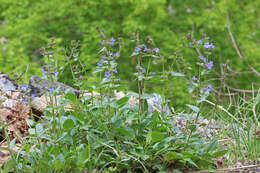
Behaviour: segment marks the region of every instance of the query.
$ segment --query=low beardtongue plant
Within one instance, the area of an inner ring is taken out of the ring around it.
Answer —
[[[208,58],[202,58],[202,53],[198,59],[200,70],[198,74],[185,74],[171,71],[173,67],[166,68],[165,64],[166,60],[149,36],[143,42],[136,31],[135,40],[136,45],[132,49],[132,56],[137,58],[136,72],[134,73],[138,87],[138,92],[129,92],[128,95],[124,95],[118,100],[114,99],[114,91],[120,87],[119,71],[117,61],[121,57],[122,43],[120,39],[115,37],[106,37],[102,30],[98,28],[102,39],[99,43],[100,49],[95,72],[96,78],[91,87],[100,93],[94,100],[93,95],[77,97],[71,93],[65,93],[64,97],[59,98],[60,105],[51,104],[45,111],[43,116],[37,121],[33,118],[27,120],[30,125],[30,134],[21,145],[21,151],[9,160],[11,167],[5,167],[6,171],[29,172],[113,172],[157,172],[175,169],[190,169],[214,168],[214,158],[224,155],[227,151],[217,145],[217,141],[209,139],[197,131],[196,121],[201,117],[200,104],[210,93],[213,89],[212,85],[202,80],[202,76],[210,73],[213,68],[213,61],[209,61]],[[165,90],[169,87],[174,88],[172,76],[184,77],[190,84],[189,91],[200,96],[200,100],[194,105],[187,104],[188,110],[178,113],[173,107],[167,108],[167,94]],[[43,66],[43,75],[49,80],[57,81],[58,72],[57,63],[53,51],[55,43],[53,39],[47,48],[42,48],[42,53],[48,61],[48,65]],[[150,79],[163,84],[162,96],[149,94],[146,88]],[[152,112],[148,111],[148,100],[155,95],[159,105]],[[204,49],[214,49],[214,45],[210,43],[203,43],[203,39],[190,44],[191,48],[197,44],[204,45]],[[175,117],[183,117],[186,122],[184,127],[176,126]],[[55,89],[50,85],[46,92],[56,101]],[[162,71],[154,72],[152,65],[162,63]],[[138,99],[138,104],[129,104],[130,96]],[[66,112],[63,107],[67,104],[71,105],[72,109]],[[78,79],[84,82],[85,77],[80,75]],[[27,90],[27,86],[22,84],[21,89]],[[73,68],[71,72],[77,75]]]

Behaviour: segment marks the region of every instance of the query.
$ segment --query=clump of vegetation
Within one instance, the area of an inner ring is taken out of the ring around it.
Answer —
[[[187,36],[189,47],[197,53],[196,63],[192,64],[176,54],[170,57],[165,57],[160,50],[149,36],[142,38],[138,31],[134,33],[132,41],[134,45],[129,59],[136,64],[136,69],[131,80],[137,85],[137,91],[128,91],[127,86],[118,76],[123,69],[119,70],[121,54],[122,49],[126,49],[124,41],[116,37],[106,37],[102,29],[98,28],[101,37],[98,54],[100,58],[93,73],[94,77],[86,76],[86,66],[80,58],[79,42],[73,41],[63,52],[64,58],[61,62],[57,56],[61,54],[61,50],[56,50],[54,38],[45,48],[41,48],[41,53],[46,63],[42,70],[44,77],[54,82],[58,80],[59,76],[70,73],[75,87],[81,90],[82,92],[78,97],[69,92],[64,93],[62,97],[57,97],[59,91],[51,86],[45,91],[51,102],[41,117],[32,117],[26,120],[30,126],[29,136],[21,138],[20,151],[11,154],[11,158],[2,167],[3,172],[128,172],[165,172],[171,170],[179,171],[193,169],[204,169],[213,170],[221,166],[226,166],[241,159],[257,160],[259,156],[259,103],[260,97],[258,92],[249,99],[243,99],[236,93],[228,93],[229,99],[236,99],[227,106],[221,103],[229,101],[221,98],[226,90],[225,81],[229,63],[221,64],[224,72],[216,79],[212,78],[212,74],[218,74],[213,68],[216,64],[212,58],[212,52],[215,48],[215,43],[205,35],[201,38],[197,39],[191,35]],[[182,109],[174,108],[173,99],[168,93],[174,90],[176,80],[182,80],[188,88],[183,91],[189,93],[192,101]],[[160,87],[160,98],[153,112],[149,110],[148,100],[154,96],[149,89],[154,86]],[[125,91],[126,95],[118,99],[115,94],[115,90]],[[94,91],[101,93],[98,95],[84,95],[82,91],[87,89],[90,93]],[[215,134],[209,131],[214,125],[215,121],[219,122]],[[180,116],[186,122],[182,125],[178,125],[177,120]],[[10,151],[15,144],[15,140],[8,140]],[[205,120],[208,119],[203,127],[199,124],[199,120]],[[65,110],[66,105],[70,105],[71,110]],[[136,103],[131,103],[130,99],[135,99]],[[195,74],[193,68],[198,69]]]

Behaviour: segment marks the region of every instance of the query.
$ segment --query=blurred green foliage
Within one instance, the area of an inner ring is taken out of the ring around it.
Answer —
[[[213,53],[209,58],[214,61],[216,71],[220,66],[216,65],[221,62],[225,63],[228,59],[232,68],[236,71],[249,71],[248,67],[239,58],[233,47],[225,25],[230,25],[232,31],[242,52],[249,63],[253,65],[256,69],[260,69],[260,63],[259,59],[260,51],[259,43],[260,39],[260,31],[259,27],[260,19],[259,13],[260,5],[260,1],[250,0],[154,0],[124,0],[120,1],[102,0],[4,0],[0,0],[0,37],[7,39],[6,43],[0,43],[0,70],[7,73],[20,73],[26,71],[25,81],[33,74],[41,75],[41,67],[44,62],[39,50],[40,47],[46,45],[50,37],[55,37],[57,42],[57,47],[61,50],[73,40],[81,40],[80,53],[80,59],[85,63],[90,72],[95,67],[100,58],[98,54],[99,47],[99,43],[102,39],[99,35],[96,26],[103,28],[107,37],[114,37],[117,39],[121,37],[125,44],[121,52],[119,71],[121,79],[126,83],[130,83],[130,88],[135,90],[136,84],[132,83],[136,64],[131,62],[131,54],[136,46],[134,42],[131,42],[132,33],[139,30],[143,40],[148,35],[152,38],[156,46],[160,48],[160,52],[166,59],[177,54],[182,57],[186,61],[195,64],[198,55],[189,45],[186,35],[190,32],[197,40],[201,39],[203,33],[207,35],[216,46]],[[183,103],[185,94],[183,90],[188,83],[178,78],[174,82],[174,90],[168,89],[176,99],[180,98],[179,103]],[[251,84],[248,83],[249,80],[254,81],[258,80],[257,76],[251,75],[250,77],[246,76],[239,76],[236,85],[242,88],[251,88]],[[63,76],[63,81],[69,82],[70,77]],[[57,53],[57,57],[61,59],[65,56],[61,53]],[[159,71],[160,67],[154,65],[154,71]],[[93,74],[89,73],[88,79]],[[156,91],[156,87],[150,89]]]

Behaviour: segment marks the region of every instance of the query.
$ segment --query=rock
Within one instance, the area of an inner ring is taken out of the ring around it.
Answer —
[[[9,75],[5,74],[4,74],[0,72],[0,90],[3,92],[12,91],[16,91],[18,88],[18,86],[15,82],[10,79]]]
[[[125,95],[122,91],[118,92],[114,91],[116,92],[114,92],[116,100],[118,100],[124,97],[125,97]]]
[[[27,118],[30,118],[30,111],[28,107],[20,102],[16,100],[13,100],[9,99],[7,103],[9,104],[1,104],[0,106],[1,124],[5,124],[12,123],[5,128],[7,129],[9,136],[11,139],[16,138],[18,142],[19,141],[22,140],[17,136],[27,136],[29,127],[26,121]]]
[[[40,78],[42,77],[36,76],[32,76],[29,81],[29,83],[28,85],[31,90],[30,94],[35,96],[38,97],[42,96],[46,90],[50,88],[50,86],[54,89],[59,89],[59,94],[68,90],[69,90],[77,96],[79,96],[79,91],[69,86],[59,82],[52,82],[51,80],[47,80]]]
[[[83,93],[83,97],[91,96],[92,97],[96,97],[101,95],[99,93],[92,91],[94,92],[90,92],[92,93],[86,91],[86,92]]]
[[[1,103],[8,99],[6,96],[0,95],[0,103]]]
[[[15,110],[17,103],[17,101],[12,99],[8,99],[6,100],[2,103],[3,108],[4,107],[12,110]]]
[[[11,156],[10,150],[9,152],[8,149],[3,149],[5,148],[9,148],[8,144],[9,143],[5,142],[1,144],[2,149],[1,147],[0,150],[0,163],[2,164],[6,162]],[[16,152],[21,148],[18,146],[13,146],[12,151],[12,152]]]
[[[22,98],[24,97],[24,93],[22,91],[18,90],[18,86],[15,82],[15,81],[11,80],[7,74],[0,73],[0,122],[1,126],[5,124],[9,124],[6,128],[7,131],[10,138],[11,139],[16,138],[18,142],[21,140],[18,136],[27,136],[28,134],[28,130],[29,126],[27,125],[26,118],[30,118],[30,111],[26,104],[22,104]]]
[[[163,106],[162,107],[163,102],[162,97],[158,94],[156,93],[151,94],[153,95],[153,97],[148,99],[147,98],[148,108],[148,112],[150,113],[155,111],[155,110],[159,112],[160,113],[165,112],[169,114],[170,114],[170,110],[167,105]]]
[[[41,97],[37,97],[33,98],[31,105],[31,106],[33,113],[39,115],[39,116],[43,114],[44,110],[46,109],[48,105],[51,105],[51,100],[49,99],[53,99],[52,98],[45,96],[47,95],[42,95]],[[60,106],[61,104],[61,96],[56,96],[56,99],[54,99],[53,102],[54,106]],[[67,111],[71,110],[72,106],[69,104],[65,105],[64,106],[64,110]],[[56,103],[55,100],[57,101]],[[55,112],[56,114],[56,111]]]

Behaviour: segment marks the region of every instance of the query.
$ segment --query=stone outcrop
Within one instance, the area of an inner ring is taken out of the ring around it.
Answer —
[[[57,89],[58,89],[60,94],[63,93],[68,90],[78,96],[80,92],[77,90],[69,86],[59,82],[52,82],[54,81],[44,79],[38,76],[32,76],[29,81],[28,87],[31,89],[30,94],[32,94],[37,97],[39,97],[43,95],[46,90]]]
[[[18,85],[12,80],[10,79],[9,75],[5,74],[4,75],[1,71],[0,74],[0,90],[3,92],[12,91],[16,91],[18,89]]]
[[[27,131],[29,127],[26,122],[26,118],[29,118],[29,112],[30,112],[28,107],[26,104],[22,104],[23,96],[24,98],[24,93],[18,89],[18,85],[12,80],[11,80],[9,76],[5,74],[0,74],[0,123],[2,127],[6,126],[6,130],[8,131],[10,139],[15,138],[16,138],[18,141],[22,139],[18,138],[19,135],[24,136],[28,135],[28,131]]]

